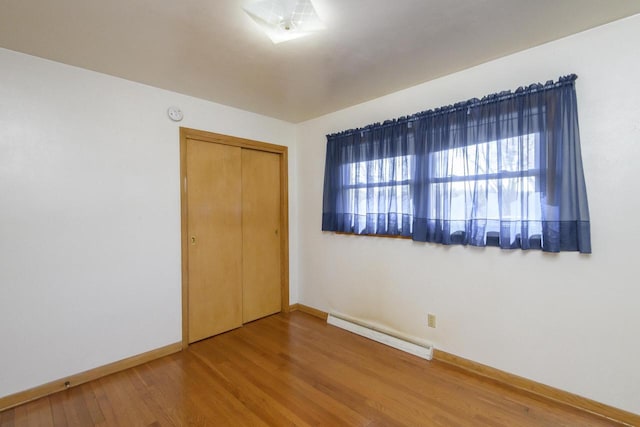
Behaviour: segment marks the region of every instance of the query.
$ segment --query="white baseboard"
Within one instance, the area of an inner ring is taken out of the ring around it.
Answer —
[[[327,323],[365,337],[375,341],[414,355],[430,361],[433,356],[433,346],[425,343],[416,343],[394,334],[390,331],[382,330],[378,327],[340,315],[332,314],[328,314]]]

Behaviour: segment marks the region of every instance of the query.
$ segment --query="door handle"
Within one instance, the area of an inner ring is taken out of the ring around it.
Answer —
[[[191,236],[191,245],[195,245],[196,243],[196,238],[195,236]]]

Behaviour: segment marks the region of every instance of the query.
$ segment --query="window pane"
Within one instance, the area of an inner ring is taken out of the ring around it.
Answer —
[[[375,160],[349,163],[342,166],[342,172],[350,187],[343,190],[345,211],[352,214],[352,222],[351,227],[358,233],[371,233],[396,232],[395,227],[406,235],[411,230],[403,230],[403,227],[411,228],[413,211],[413,205],[410,191],[409,178],[412,173],[414,156],[400,156]],[[388,231],[393,223],[393,230]]]
[[[472,178],[476,175],[496,174],[500,172],[514,172],[532,170],[537,168],[536,156],[537,134],[528,134],[522,136],[476,144],[434,152],[430,154],[430,164],[431,176],[435,178],[457,177],[467,177]]]

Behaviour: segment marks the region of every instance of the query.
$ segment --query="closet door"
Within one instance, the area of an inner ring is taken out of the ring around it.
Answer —
[[[187,163],[188,261],[188,342],[193,342],[242,326],[242,203],[241,170],[242,148],[188,139],[186,158]]]
[[[248,149],[242,149],[242,230],[243,322],[244,323],[281,311],[281,238],[280,222],[281,218],[280,207],[280,158],[279,154]]]

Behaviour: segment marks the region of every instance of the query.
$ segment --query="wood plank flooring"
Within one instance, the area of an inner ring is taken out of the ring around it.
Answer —
[[[336,328],[304,313],[296,312],[287,315],[278,314],[246,325],[241,328],[191,345],[188,350],[58,393],[0,413],[0,427],[43,426],[316,426],[610,426],[614,423],[574,409],[542,400],[466,373],[437,361],[426,361]]]

